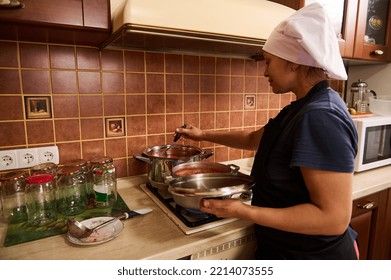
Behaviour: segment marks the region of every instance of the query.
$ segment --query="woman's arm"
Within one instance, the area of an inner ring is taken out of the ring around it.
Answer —
[[[182,134],[182,137],[191,139],[197,141],[207,141],[235,148],[242,149],[253,150],[257,150],[263,133],[263,128],[256,131],[204,131],[192,125],[189,125],[185,128],[177,128],[176,132]]]
[[[307,187],[310,194],[311,203],[302,204],[285,208],[267,208],[247,205],[238,200],[203,200],[201,210],[215,215],[221,217],[236,217],[252,221],[260,225],[286,231],[304,234],[321,235],[335,235],[343,233],[349,225],[351,215],[352,195],[352,174],[317,170],[306,168],[301,168],[302,173]]]

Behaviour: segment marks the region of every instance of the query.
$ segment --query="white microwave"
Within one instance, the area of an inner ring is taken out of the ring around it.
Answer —
[[[359,172],[383,166],[391,164],[391,116],[384,116],[374,115],[374,116],[352,119],[356,127],[358,135],[358,151],[355,160],[355,172]]]

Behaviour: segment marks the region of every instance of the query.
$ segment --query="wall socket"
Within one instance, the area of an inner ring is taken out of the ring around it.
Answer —
[[[59,162],[59,154],[57,146],[47,146],[45,147],[30,148],[24,149],[6,150],[0,151],[0,171],[7,170],[23,168],[29,168],[42,163],[51,162],[58,164]]]

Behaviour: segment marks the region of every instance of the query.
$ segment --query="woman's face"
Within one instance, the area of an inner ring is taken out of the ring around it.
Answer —
[[[278,93],[284,93],[288,92],[292,90],[293,81],[295,80],[296,76],[294,69],[295,64],[292,63],[281,58],[271,54],[267,52],[264,52],[264,55],[266,66],[264,73],[264,76],[267,77],[271,87],[273,88],[273,92]]]

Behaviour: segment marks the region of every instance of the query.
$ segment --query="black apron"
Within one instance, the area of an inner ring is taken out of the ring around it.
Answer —
[[[258,247],[256,254],[256,259],[356,259],[353,243],[352,239],[347,231],[340,236],[317,236],[300,234],[287,232],[265,227],[259,225],[255,225]],[[284,137],[284,135],[294,128],[297,119],[308,110],[307,106],[316,94],[323,94],[324,90],[328,91],[328,81],[323,81],[314,86],[308,94],[301,99],[294,102],[287,106],[278,114],[276,118],[270,120],[266,126],[257,152],[254,159],[254,163],[251,174],[255,179],[255,181],[262,184],[262,188],[273,192],[273,183],[270,179],[267,170],[268,159],[272,156],[271,152],[279,137]],[[265,194],[260,193],[256,184],[253,190],[253,197],[252,204],[257,206],[271,207],[262,203],[262,198]],[[318,246],[318,240],[322,240],[321,246]]]

